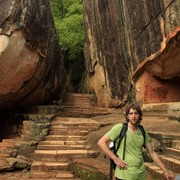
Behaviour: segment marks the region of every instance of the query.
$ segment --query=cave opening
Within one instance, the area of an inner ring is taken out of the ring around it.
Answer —
[[[22,124],[23,122],[23,118],[18,115],[14,110],[1,110],[0,113],[1,120],[0,127],[0,142],[2,142],[4,138],[5,139],[11,139],[20,137],[22,133],[22,128],[23,128]]]

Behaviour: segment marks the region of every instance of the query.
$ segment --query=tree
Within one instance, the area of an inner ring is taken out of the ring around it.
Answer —
[[[83,5],[82,0],[51,0],[51,5],[53,12],[56,27],[59,34],[60,44],[61,50],[65,57],[65,61],[71,61],[77,59],[80,54],[82,54],[84,46],[84,36],[83,15]]]

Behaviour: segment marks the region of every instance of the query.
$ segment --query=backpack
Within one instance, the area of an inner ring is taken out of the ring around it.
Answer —
[[[123,160],[125,159],[125,155],[126,141],[126,133],[128,128],[128,124],[127,123],[123,123],[123,126],[118,137],[112,142],[109,145],[110,150],[113,151],[113,152],[116,156],[116,154],[120,146],[120,144],[123,138],[125,138],[125,140],[123,152]],[[110,159],[110,180],[112,179],[113,169],[115,170],[116,166],[116,165],[112,159]],[[143,146],[145,149],[145,142],[146,136],[145,131],[143,127],[144,126],[138,125],[139,128],[144,138],[144,142]],[[116,141],[119,139],[117,146],[116,145]]]

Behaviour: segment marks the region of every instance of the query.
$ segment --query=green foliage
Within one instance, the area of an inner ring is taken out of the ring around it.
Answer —
[[[56,16],[59,20],[59,18],[62,19],[63,17],[63,0],[52,0],[50,1],[53,13],[53,14],[56,19]]]
[[[83,7],[82,0],[51,0],[51,4],[53,12],[56,27],[59,34],[60,44],[62,51],[66,56],[66,60],[73,60],[77,58],[81,53],[83,51],[84,43],[84,36],[83,15]]]

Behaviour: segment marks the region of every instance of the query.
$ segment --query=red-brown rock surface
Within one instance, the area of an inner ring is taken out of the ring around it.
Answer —
[[[180,1],[176,0],[168,1],[163,0],[157,1],[151,1],[147,0],[143,1],[131,1],[91,0],[84,0],[84,21],[86,32],[86,59],[89,75],[89,90],[95,93],[97,97],[99,106],[112,107],[119,106],[130,98],[128,97],[134,98],[141,103],[150,103],[175,102],[180,101],[180,97],[179,93],[180,87],[180,45],[179,47],[180,39]]]
[[[2,0],[0,7],[0,109],[11,107],[15,107],[27,105],[42,104],[49,102],[54,99],[59,98],[63,91],[64,78],[65,72],[64,74],[63,62],[60,51],[58,40],[58,35],[55,30],[54,23],[48,0],[42,1],[34,1]]]

